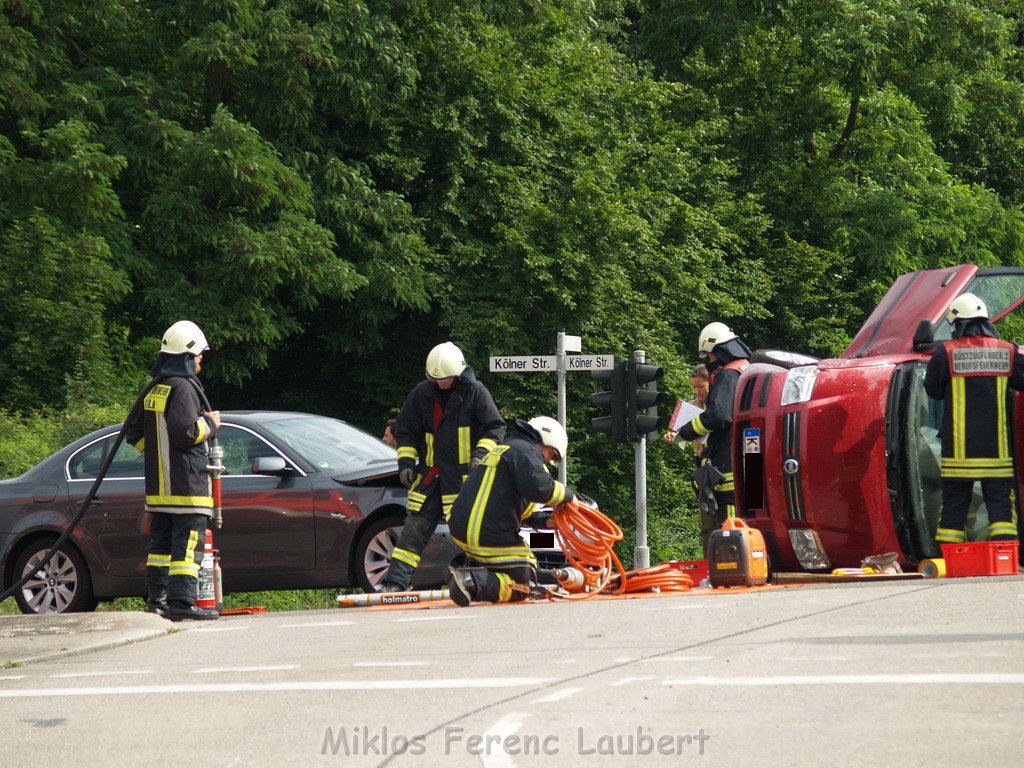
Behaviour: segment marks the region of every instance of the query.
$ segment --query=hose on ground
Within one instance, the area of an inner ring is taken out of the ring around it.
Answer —
[[[657,590],[662,592],[688,590],[694,585],[690,577],[667,564],[663,564],[627,571],[614,551],[614,545],[623,540],[622,528],[597,508],[575,499],[557,506],[552,514],[552,525],[558,542],[570,565],[583,574],[584,584],[582,592],[554,595],[566,599],[585,599],[601,593],[618,594]]]

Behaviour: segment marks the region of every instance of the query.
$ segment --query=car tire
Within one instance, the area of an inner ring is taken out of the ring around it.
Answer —
[[[356,583],[366,592],[375,592],[387,573],[391,553],[404,526],[404,516],[396,514],[389,514],[374,521],[365,530],[359,540],[354,553]]]
[[[64,543],[52,557],[43,572],[28,580],[15,594],[15,600],[24,614],[52,614],[86,612],[94,610],[98,603],[93,594],[91,579],[88,568],[83,557],[73,545]],[[56,539],[36,539],[22,551],[15,562],[14,577],[19,580],[28,570],[35,570]]]

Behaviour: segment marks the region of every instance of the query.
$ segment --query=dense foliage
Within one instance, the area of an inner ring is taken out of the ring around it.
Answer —
[[[668,369],[667,388],[684,396],[698,329],[711,319],[728,321],[755,346],[786,347],[820,355],[839,352],[894,276],[912,269],[960,262],[1022,264],[1024,140],[1024,9],[1007,0],[120,0],[0,0],[0,336],[1,474],[15,474],[58,445],[70,431],[124,413],[145,376],[162,330],[180,317],[198,321],[214,344],[205,376],[218,407],[275,407],[335,414],[375,432],[420,376],[426,350],[446,338],[460,343],[508,417],[555,411],[553,377],[487,374],[489,354],[552,354],[558,330],[583,336],[585,353],[642,350]],[[632,507],[632,450],[588,433],[590,378],[570,376],[571,481],[628,524]],[[654,557],[695,552],[684,531],[694,531],[685,453],[656,442],[648,451]]]

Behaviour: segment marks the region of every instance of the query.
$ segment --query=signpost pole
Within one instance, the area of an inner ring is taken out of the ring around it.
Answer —
[[[557,348],[556,352],[557,368],[557,420],[565,429],[567,416],[566,389],[566,351],[565,346],[566,336],[563,330],[557,333]],[[567,470],[567,457],[563,457],[558,466],[559,481],[564,485],[566,484]]]
[[[635,445],[635,481],[636,503],[636,537],[634,555],[634,568],[647,568],[650,564],[650,551],[648,546],[647,525],[646,448],[647,441],[645,434]],[[644,350],[634,350],[633,359],[639,363],[646,363],[646,354]]]

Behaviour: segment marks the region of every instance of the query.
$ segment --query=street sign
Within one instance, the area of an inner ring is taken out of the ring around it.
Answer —
[[[614,366],[614,355],[567,355],[565,364],[568,371],[597,370],[611,370]]]
[[[490,363],[489,370],[493,372],[514,372],[519,373],[542,372],[557,372],[556,356],[493,356],[489,358]]]
[[[554,372],[558,370],[556,356],[491,356],[489,360],[489,371],[496,372],[528,373],[535,372]],[[565,370],[572,371],[610,370],[614,367],[614,355],[582,355],[574,354],[565,356]]]

